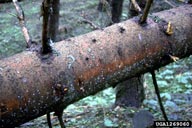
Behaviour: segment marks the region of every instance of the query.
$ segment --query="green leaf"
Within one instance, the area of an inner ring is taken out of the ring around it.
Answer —
[[[170,80],[174,78],[173,75],[168,75],[164,77],[166,80]]]
[[[171,100],[171,95],[168,93],[162,93],[160,94],[161,98],[164,98],[168,100]]]
[[[159,75],[172,75],[174,72],[174,70],[170,69],[172,70],[168,69],[166,70],[165,70]]]
[[[162,80],[161,80],[157,81],[157,82],[160,87],[166,87],[170,85],[166,82],[168,81]]]
[[[122,13],[122,17],[127,17],[127,13]]]
[[[192,84],[185,84],[185,87],[188,89],[192,89]]]
[[[189,83],[188,82],[188,77],[186,76],[182,76],[181,78],[180,76],[179,82],[185,84]]]
[[[110,119],[106,118],[104,120],[104,125],[108,127],[113,127],[113,123]]]
[[[147,100],[145,99],[143,103],[149,107],[155,110],[158,105],[158,102],[157,101],[153,99]]]
[[[165,106],[169,107],[173,109],[175,110],[173,111],[179,110],[179,107],[177,106],[178,105],[173,102],[168,100],[168,101],[165,102]]]

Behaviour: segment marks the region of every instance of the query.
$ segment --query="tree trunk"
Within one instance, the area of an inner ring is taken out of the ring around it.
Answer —
[[[60,4],[60,0],[53,0],[52,3],[52,12],[50,16],[49,23],[48,33],[48,37],[50,37],[52,41],[53,39],[54,43],[56,41],[58,41],[58,36],[57,38],[59,26],[59,16]]]
[[[141,106],[143,101],[145,97],[144,89],[143,84],[144,81],[142,80],[144,79],[143,76],[139,75],[140,76],[137,76],[122,82],[118,84],[117,83],[116,90],[116,97],[115,106],[128,107],[139,107]]]
[[[120,18],[122,13],[123,3],[124,0],[112,0],[111,4],[112,8],[112,19],[113,23],[117,23],[120,22]]]
[[[139,107],[141,106],[143,101],[145,97],[144,88],[143,84],[144,80],[143,75],[139,75],[137,76],[132,78],[125,81],[121,83],[117,84],[116,89],[116,95],[115,106],[128,107]],[[131,2],[130,1],[129,12],[131,14],[127,14],[130,16],[127,18],[132,18],[134,16],[138,15],[138,13],[139,12],[135,11],[135,7],[134,9]],[[145,5],[143,4],[146,4],[142,1],[144,0],[140,1],[142,0],[138,1],[138,5],[143,9]],[[116,17],[118,17],[119,20],[121,15]],[[124,1],[120,1],[118,2],[122,2]],[[121,3],[120,5],[122,5]]]
[[[43,0],[41,7],[41,12],[43,17],[42,32],[42,40],[41,38],[42,49],[41,47],[42,54],[47,54],[51,52],[52,50],[50,46],[50,38],[48,36],[48,28],[49,22],[51,11],[51,1],[49,0]]]
[[[191,5],[186,5],[174,9],[153,14],[154,19],[148,18],[148,25],[142,26],[138,25],[138,18],[134,18],[118,24],[108,27],[103,30],[99,30],[63,41],[56,43],[53,47],[55,52],[51,55],[47,55],[43,56],[35,52],[28,51],[0,60],[0,118],[1,116],[0,127],[12,127],[17,126],[30,120],[43,115],[48,111],[56,110],[59,107],[64,107],[82,98],[96,93],[110,86],[113,86],[120,82],[146,72],[157,69],[173,61],[169,58],[169,54],[176,56],[180,58],[186,57],[192,54],[192,19],[191,15],[192,9]],[[163,29],[168,21],[172,22],[174,29],[174,33],[169,36],[165,34]],[[157,19],[158,18],[159,23],[156,23]]]

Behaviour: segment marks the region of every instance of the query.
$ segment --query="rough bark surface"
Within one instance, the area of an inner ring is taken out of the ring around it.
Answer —
[[[50,46],[50,38],[48,37],[49,35],[48,36],[49,32],[49,26],[48,28],[51,12],[51,1],[49,0],[43,0],[41,7],[41,12],[43,17],[42,32],[42,36],[41,43],[42,41],[41,45],[42,43],[42,49],[41,47],[42,54],[46,54],[52,52],[52,50]]]
[[[145,97],[144,88],[143,84],[144,80],[143,75],[139,75],[137,76],[132,78],[122,82],[122,83],[117,84],[116,89],[116,95],[115,106],[128,107],[139,107],[141,106],[143,101]],[[135,11],[135,9],[129,7],[129,18],[131,18],[138,14],[139,13]],[[144,7],[144,2],[140,0],[139,2],[138,0],[138,5],[141,6],[142,10]],[[124,1],[120,1],[118,2],[122,2]],[[134,13],[132,13],[133,11],[134,10]],[[132,4],[131,1],[130,4]]]
[[[120,18],[122,13],[123,3],[124,0],[112,0],[111,4],[112,8],[111,12],[112,14],[112,19],[113,23],[117,23],[120,22]]]
[[[52,3],[52,10],[53,8],[51,15],[50,14],[49,24],[48,33],[48,37],[50,37],[54,42],[57,41],[58,41],[57,34],[58,36],[59,22],[59,16],[60,4],[60,0],[53,0]]]
[[[145,97],[144,89],[143,84],[144,81],[142,80],[144,79],[143,76],[138,75],[140,76],[134,77],[132,78],[122,82],[117,85],[116,90],[116,95],[115,106],[128,107],[137,107],[137,108],[141,106],[143,101]]]
[[[121,23],[119,23],[101,30],[94,31],[90,33],[56,43],[53,47],[55,51],[53,55],[47,56],[49,55],[42,56],[37,53],[29,51],[24,52],[5,59],[0,60],[0,123],[0,127],[14,127],[40,116],[51,110],[57,109],[57,107],[64,107],[84,97],[88,96],[106,88],[114,85],[124,80],[138,75],[139,74],[147,72],[152,69],[157,69],[173,61],[167,56],[170,54],[181,58],[186,57],[192,54],[192,5],[186,5],[173,9],[153,14],[154,18],[152,19],[148,18],[148,24],[142,27],[137,24],[139,18],[134,18]],[[171,21],[175,32],[170,36],[167,36],[164,32],[163,27],[165,22]],[[156,24],[157,18],[165,21],[157,23]]]

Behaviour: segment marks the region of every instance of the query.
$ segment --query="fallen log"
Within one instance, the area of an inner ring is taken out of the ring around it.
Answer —
[[[148,71],[157,69],[173,61],[169,57],[169,55],[173,55],[182,58],[187,57],[192,54],[192,5],[186,5],[173,9],[153,14],[152,18],[149,18],[146,25],[142,26],[138,25],[138,18],[134,18],[118,24],[108,27],[103,30],[97,30],[87,34],[76,37],[56,43],[53,47],[55,52],[51,55],[42,56],[35,52],[26,51],[8,58],[0,60],[0,127],[14,127],[40,116],[46,114],[46,112],[55,110],[58,107],[64,107],[82,98],[96,93],[110,86],[112,86],[122,81]],[[173,35],[166,35],[164,30],[169,20],[173,26]]]

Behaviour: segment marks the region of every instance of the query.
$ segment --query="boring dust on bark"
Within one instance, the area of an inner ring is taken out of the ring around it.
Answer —
[[[99,93],[98,95],[91,98],[89,97],[86,99],[72,105],[64,111],[63,119],[66,123],[66,127],[97,127],[95,126],[102,127],[110,126],[117,127],[131,127],[132,118],[134,113],[138,109],[132,108],[128,109],[120,108],[111,109],[114,102],[114,95],[112,91],[105,90],[105,93]],[[104,27],[108,25],[110,21],[109,20],[111,16],[109,10],[102,12],[97,12],[97,7],[99,0],[61,0],[60,13],[59,38],[61,40],[76,36],[82,34],[87,33],[96,29],[85,21],[90,21],[100,28]],[[0,59],[6,57],[10,56],[21,51],[25,50],[25,41],[22,35],[18,20],[14,15],[15,11],[13,4],[8,3],[6,4],[0,4],[0,13],[1,17],[0,26]],[[33,40],[40,43],[41,27],[42,18],[40,16],[40,9],[41,1],[31,0],[30,2],[28,1],[21,2],[25,15],[28,28]],[[174,7],[184,3],[175,0],[171,0],[168,2],[164,1],[156,1],[152,10],[155,12]],[[47,127],[47,123],[46,116],[41,117],[36,119],[21,126],[26,128]],[[121,20],[126,20],[127,16],[127,12],[128,0],[124,1],[124,7],[122,16]],[[59,126],[59,122],[57,121],[56,117],[52,116],[52,122],[54,126]],[[149,96],[154,91],[146,90],[147,98],[151,98]],[[105,97],[107,101],[100,99],[97,97]],[[155,115],[158,119],[160,112]],[[91,105],[87,103],[93,100]]]

